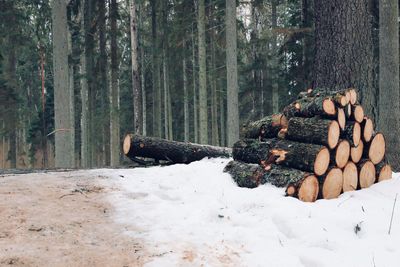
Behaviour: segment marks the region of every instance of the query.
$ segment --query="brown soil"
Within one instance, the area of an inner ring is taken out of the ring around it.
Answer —
[[[65,172],[61,173],[49,173],[0,176],[0,266],[141,266],[149,260],[152,256],[147,253],[140,241],[125,235],[124,231],[135,231],[132,226],[116,224],[111,217],[112,209],[106,200],[107,192],[118,190],[117,188],[113,188],[106,178],[95,174],[85,174],[85,178],[80,172]]]

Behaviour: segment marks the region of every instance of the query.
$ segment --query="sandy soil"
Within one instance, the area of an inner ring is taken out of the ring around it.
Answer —
[[[81,172],[65,172],[61,173],[50,173],[0,176],[0,266],[142,266],[149,258],[140,241],[126,236],[123,231],[135,231],[132,226],[116,225],[111,218],[112,209],[105,199],[107,192],[118,189],[112,187],[107,178],[95,174],[83,176]]]

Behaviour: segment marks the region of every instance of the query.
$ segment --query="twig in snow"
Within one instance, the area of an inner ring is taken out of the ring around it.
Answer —
[[[394,201],[392,212],[391,217],[390,224],[389,228],[388,235],[390,235],[392,224],[392,222],[394,214],[396,202],[398,194],[396,194]]]

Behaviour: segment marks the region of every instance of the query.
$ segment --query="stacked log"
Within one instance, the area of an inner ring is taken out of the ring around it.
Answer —
[[[364,110],[358,101],[357,90],[352,88],[332,92],[324,89],[310,90],[301,93],[295,101],[283,109],[282,113],[269,116],[257,121],[247,123],[241,130],[242,139],[235,144],[232,151],[233,159],[224,170],[229,173],[239,186],[253,188],[266,183],[286,188],[286,195],[298,198],[303,201],[312,202],[319,198],[330,199],[338,197],[341,193],[366,188],[377,182],[392,178],[391,165],[385,160],[385,139],[383,134],[374,131],[373,121],[364,114]]]

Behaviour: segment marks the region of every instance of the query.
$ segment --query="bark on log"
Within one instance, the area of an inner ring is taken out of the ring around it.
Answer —
[[[238,161],[232,161],[227,164],[223,172],[228,172],[236,183],[241,187],[254,188],[261,184],[269,183],[278,187],[286,187],[287,195],[297,197],[302,201],[311,202],[315,201],[318,195],[318,180],[314,175],[298,170],[276,165],[273,165],[267,170],[258,165],[245,163]]]
[[[166,160],[175,163],[188,163],[200,160],[207,157],[231,157],[231,149],[227,148],[216,147],[182,142],[172,141],[158,138],[139,136],[141,135],[127,134],[123,143],[123,153],[129,158],[134,160],[137,157],[152,158],[158,160]]]
[[[380,164],[375,165],[376,172],[377,182],[379,182],[393,178],[392,177],[392,169],[390,165],[388,164],[386,160],[384,160],[379,163]]]
[[[383,160],[385,155],[386,145],[384,136],[382,133],[378,133],[373,136],[373,137],[371,142],[364,144],[364,151],[363,155],[365,158],[369,158],[372,162],[372,163],[376,165],[377,164]]]
[[[358,163],[361,159],[363,155],[364,145],[363,141],[361,139],[357,147],[352,146],[350,152],[351,159],[354,163]]]
[[[340,134],[340,127],[337,121],[331,120],[327,120],[316,118],[302,118],[294,117],[289,120],[287,133],[286,138],[295,141],[310,143],[325,145],[331,149],[335,148],[338,142]]]
[[[234,144],[232,153],[234,159],[248,163],[269,164],[274,163],[298,169],[305,171],[314,172],[318,175],[323,175],[329,166],[330,156],[329,150],[325,146],[312,144],[303,143],[286,140],[275,139],[267,139],[264,143],[253,139],[247,139],[241,140]]]
[[[363,159],[358,163],[357,168],[358,166],[359,180],[359,186],[361,189],[370,187],[371,185],[375,183],[376,179],[376,172],[374,164],[369,160],[365,159]]]
[[[343,186],[343,175],[342,170],[336,167],[335,167],[331,169],[323,176],[318,177],[320,184],[320,197],[324,199],[330,199],[337,198],[340,194],[342,190]]]
[[[363,140],[366,142],[370,142],[374,133],[374,129],[372,120],[365,116],[361,124],[362,134]]]
[[[348,89],[333,91],[329,89],[319,88],[313,89],[315,90],[310,89],[306,92],[303,92],[299,94],[299,98],[310,97],[317,97],[324,98],[329,97],[338,107],[342,107],[346,106],[349,102],[351,98],[351,93],[349,89]]]
[[[345,167],[349,159],[350,155],[350,145],[348,141],[346,140],[340,140],[338,145],[337,146],[331,154],[331,160],[337,167],[341,169]]]
[[[285,116],[281,114],[275,114],[273,115],[267,116],[257,121],[249,122],[242,127],[241,132],[241,136],[245,138],[252,138],[256,139],[261,138],[261,139],[266,138],[272,138],[277,137],[279,131],[283,128],[287,128],[287,120]]]
[[[330,97],[305,97],[298,99],[289,105],[284,109],[283,113],[288,119],[294,117],[306,117],[323,116],[334,117],[336,114],[335,104]]]
[[[352,146],[357,147],[361,139],[361,128],[359,123],[354,121],[348,121],[344,130],[341,134],[341,138],[348,140]]]
[[[353,191],[357,189],[358,183],[358,172],[356,164],[351,161],[349,161],[346,165],[343,171],[343,192]]]

